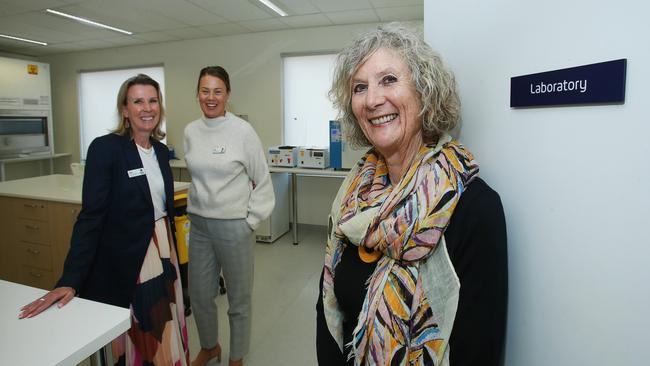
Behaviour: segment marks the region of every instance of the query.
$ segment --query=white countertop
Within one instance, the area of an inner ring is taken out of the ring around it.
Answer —
[[[350,171],[336,170],[330,168],[324,169],[309,168],[285,167],[269,166],[269,171],[272,173],[289,173],[301,175],[315,176],[336,177],[346,177]],[[175,159],[170,161],[170,166],[173,168],[186,168],[186,163],[184,159]]]
[[[72,175],[53,174],[55,175],[50,175],[0,182],[0,196],[4,196],[51,201],[77,204],[81,204],[82,180]],[[174,182],[174,188],[175,192],[189,188],[189,183],[185,182]]]
[[[54,154],[26,154],[18,157],[6,158],[1,158],[0,163],[16,163],[29,161],[42,160],[59,158],[60,157],[71,156],[71,153],[56,153]]]
[[[76,365],[130,328],[130,310],[79,298],[75,298],[62,308],[52,307],[35,317],[26,319],[18,319],[19,309],[48,291],[0,280],[0,292],[2,299],[0,306],[0,365]]]
[[[186,163],[184,159],[170,159],[169,162],[171,168],[187,168]]]
[[[269,169],[271,173],[289,173],[293,174],[311,176],[334,177],[338,177],[345,178],[349,173],[349,171],[335,170],[330,168],[324,169],[308,168],[286,167],[282,167],[270,166]]]

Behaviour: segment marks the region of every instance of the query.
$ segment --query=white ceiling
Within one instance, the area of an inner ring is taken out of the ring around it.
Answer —
[[[45,42],[48,46],[41,46],[0,38],[0,51],[33,56],[151,43],[231,35],[236,34],[298,28],[376,22],[423,20],[423,0],[274,0],[274,2],[290,16],[280,17],[255,0],[0,0],[0,33]],[[134,32],[132,36],[87,25],[44,12],[49,8]]]

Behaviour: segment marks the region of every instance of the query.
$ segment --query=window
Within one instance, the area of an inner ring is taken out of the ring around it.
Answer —
[[[119,120],[116,108],[116,101],[118,92],[121,85],[127,79],[140,73],[147,74],[159,83],[164,103],[164,70],[162,66],[149,67],[102,71],[80,72],[79,79],[80,141],[81,162],[85,161],[87,150],[91,142],[97,137],[108,133],[116,128]],[[165,130],[164,119],[162,129]]]
[[[323,54],[319,55],[283,56],[284,136],[284,145],[329,147],[329,121],[336,118],[337,113],[328,98],[327,94],[331,85],[333,70],[336,54]]]

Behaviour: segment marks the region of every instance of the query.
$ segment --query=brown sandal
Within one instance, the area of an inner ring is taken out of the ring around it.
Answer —
[[[211,349],[202,348],[194,360],[191,364],[191,366],[205,366],[211,359],[216,358],[219,363],[221,362],[221,347],[218,342],[215,347]]]

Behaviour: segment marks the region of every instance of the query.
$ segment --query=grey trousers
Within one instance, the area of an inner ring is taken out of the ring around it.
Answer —
[[[208,349],[215,347],[218,341],[218,315],[215,300],[219,290],[219,277],[222,270],[226,286],[229,306],[228,313],[230,324],[230,359],[235,360],[243,358],[249,351],[251,329],[253,274],[254,261],[253,252],[254,240],[252,231],[244,219],[210,219],[190,214],[189,259],[189,290],[192,307],[197,326],[201,347]]]

